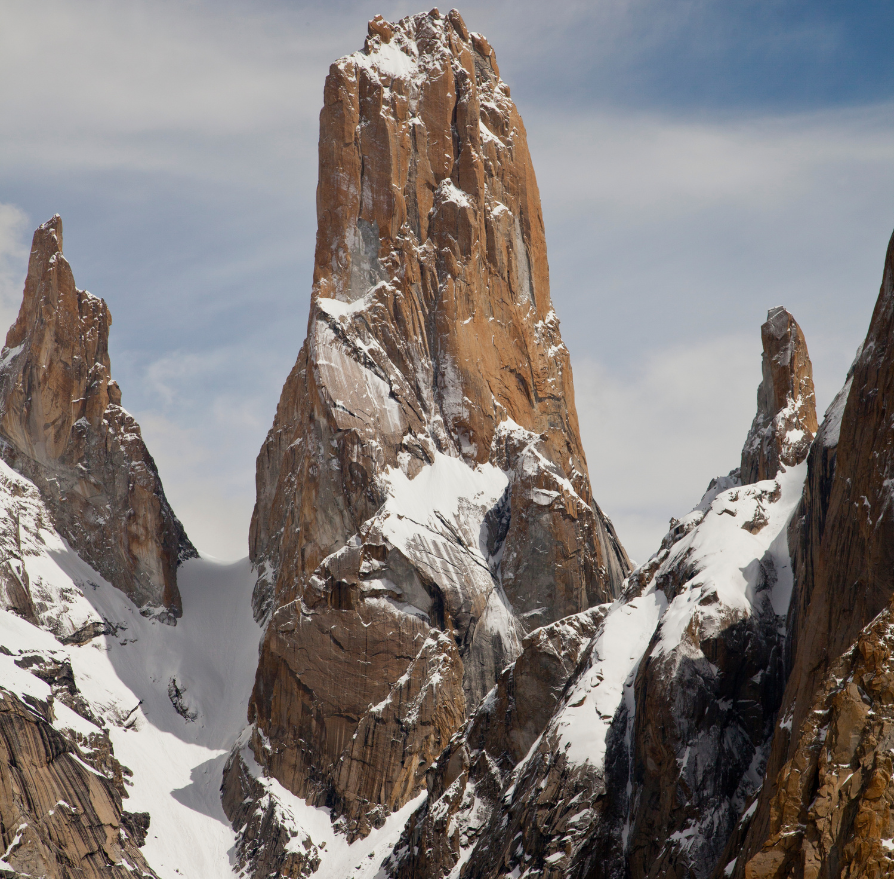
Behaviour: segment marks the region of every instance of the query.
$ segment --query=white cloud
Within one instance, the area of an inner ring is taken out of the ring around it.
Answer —
[[[244,443],[236,443],[242,466],[233,467],[234,450],[209,441],[209,433],[223,429],[239,433],[238,423],[221,424],[217,419],[213,425],[201,418],[189,426],[171,420],[159,413],[150,411],[140,414],[140,424],[145,441],[161,472],[167,497],[193,543],[204,553],[225,560],[244,558],[248,552],[248,530],[254,499],[253,469]]]
[[[641,562],[656,551],[671,516],[680,517],[696,504],[711,478],[737,468],[742,445],[756,408],[756,392],[760,377],[761,344],[759,330],[751,337],[738,335],[712,339],[697,345],[675,346],[650,353],[640,368],[631,373],[619,374],[594,359],[580,359],[574,366],[577,408],[594,494],[604,511],[613,519],[622,542],[632,557]]]
[[[575,215],[609,212],[616,221],[637,223],[674,218],[717,205],[730,209],[775,210],[817,192],[818,185],[838,186],[844,176],[875,174],[890,186],[894,148],[894,104],[853,109],[710,121],[677,119],[656,114],[595,111],[584,113],[534,111],[530,136],[541,181],[549,196]]]
[[[23,211],[15,205],[0,203],[0,332],[13,323],[18,313],[21,303],[29,251],[28,244],[28,221]]]
[[[177,352],[162,356],[147,366],[141,394],[146,403],[138,415],[146,444],[158,464],[167,496],[195,545],[202,551],[223,559],[239,559],[247,554],[248,528],[254,501],[255,458],[269,428],[278,395],[278,380],[272,384],[262,380],[271,370],[268,352],[246,343],[196,352]],[[123,387],[123,400],[127,405],[127,386]]]
[[[76,4],[46,0],[38,4],[7,4],[0,36],[0,118],[16,120],[0,144],[0,156],[6,161],[56,172],[65,169],[165,171],[194,177],[222,179],[233,172],[257,185],[272,184],[267,173],[271,162],[281,167],[303,143],[297,132],[308,125],[315,133],[325,74],[332,59],[345,51],[345,36],[336,27],[312,27],[317,11],[233,3],[187,4],[159,1],[122,4],[105,0],[89,0]]]

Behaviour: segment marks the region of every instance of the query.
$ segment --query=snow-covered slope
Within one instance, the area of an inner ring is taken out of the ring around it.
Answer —
[[[779,471],[776,478],[743,487],[734,476],[716,480],[695,509],[671,528],[658,553],[629,576],[622,596],[608,610],[544,732],[505,780],[500,803],[469,852],[460,851],[456,876],[580,877],[597,863],[606,876],[619,875],[648,856],[637,875],[667,875],[669,869],[683,870],[676,875],[708,875],[726,839],[759,784],[778,703],[784,621],[793,580],[785,533],[801,495],[807,464]]]
[[[174,626],[141,614],[136,606],[81,559],[53,529],[37,489],[0,460],[0,545],[3,573],[0,615],[0,689],[29,703],[50,703],[53,726],[89,760],[88,771],[106,770],[111,781],[116,771],[126,793],[122,808],[130,813],[149,813],[150,823],[141,851],[151,869],[162,879],[214,879],[239,875],[235,835],[221,805],[221,782],[228,754],[245,739],[247,705],[257,665],[261,629],[252,617],[251,596],[255,576],[247,559],[227,564],[203,557],[185,562],[177,573],[184,613]],[[274,808],[288,845],[306,854],[305,840],[312,840],[310,863],[318,865],[318,879],[372,879],[393,847],[409,815],[420,805],[418,797],[354,845],[330,820],[330,810],[307,805],[276,782],[262,776],[247,747],[238,751],[269,795],[261,805]],[[14,841],[4,855],[0,867],[27,876],[28,840],[24,827],[9,828]],[[35,606],[31,622],[9,604],[9,576],[27,588]],[[75,695],[47,681],[47,670],[70,668]],[[405,497],[410,488],[397,478],[395,497]],[[100,760],[107,743],[112,747],[114,760]],[[124,856],[121,870],[140,869]]]
[[[40,625],[35,625],[8,609],[0,610],[0,684],[12,693],[46,702],[54,694],[51,685],[31,672],[69,664],[81,700],[68,699],[82,714],[65,705],[58,690],[52,702],[53,726],[65,736],[82,743],[106,730],[117,760],[124,766],[125,811],[149,813],[151,820],[143,853],[152,869],[164,878],[217,879],[230,875],[234,834],[219,802],[223,762],[246,723],[246,708],[256,668],[260,629],[252,618],[250,598],[254,580],[247,560],[224,564],[203,557],[185,562],[178,575],[185,616],[174,627],[141,615],[137,607],[77,556],[57,534],[34,486],[0,461],[0,536],[14,531],[18,547],[4,546],[4,563],[29,585]],[[26,855],[13,844],[3,858],[13,866]]]

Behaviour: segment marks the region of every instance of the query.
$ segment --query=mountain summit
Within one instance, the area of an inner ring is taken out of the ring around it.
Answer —
[[[308,336],[282,394],[272,428],[257,460],[258,495],[251,530],[251,558],[261,571],[255,601],[258,614],[269,616],[251,708],[253,759],[289,791],[344,815],[352,834],[365,835],[387,812],[399,809],[423,790],[426,770],[519,652],[527,632],[615,597],[630,565],[611,524],[593,500],[575,409],[570,363],[551,301],[540,198],[521,120],[487,39],[468,30],[459,14],[434,11],[391,23],[375,18],[363,49],[334,63],[327,77],[320,126],[317,248]]]
[[[106,302],[75,286],[72,270],[63,253],[62,219],[57,215],[35,230],[21,308],[0,355],[0,457],[36,484],[53,515],[55,527],[87,562],[147,611],[174,619],[182,612],[176,576],[178,563],[197,554],[167,501],[154,461],[145,446],[136,420],[121,406],[121,389],[112,378],[107,344],[112,318]]]

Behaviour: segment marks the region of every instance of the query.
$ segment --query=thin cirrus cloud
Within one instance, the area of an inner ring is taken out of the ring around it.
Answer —
[[[704,0],[611,0],[555,4],[545,16],[540,3],[494,0],[463,5],[466,23],[489,36],[525,121],[543,199],[554,300],[573,359],[581,425],[596,495],[637,559],[655,549],[669,517],[689,509],[712,476],[734,467],[753,411],[760,356],[759,326],[769,306],[785,303],[802,323],[813,356],[821,405],[835,392],[869,320],[894,204],[892,78],[881,34],[890,16],[873,1],[845,14],[834,4],[718,4]],[[113,370],[162,473],[167,493],[196,544],[220,558],[244,556],[253,497],[254,460],[305,332],[314,247],[317,122],[325,74],[332,60],[363,45],[366,19],[379,12],[392,19],[416,10],[395,2],[125,3],[91,0],[76,4],[6,4],[0,29],[0,203],[0,318],[13,320],[25,274],[30,230],[57,210],[64,216],[66,251],[78,283],[107,299],[115,318],[111,341]]]

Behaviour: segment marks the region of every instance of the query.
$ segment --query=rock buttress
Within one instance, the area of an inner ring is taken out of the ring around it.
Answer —
[[[641,664],[636,681],[636,701],[631,760],[636,788],[628,819],[630,828],[626,843],[630,875],[636,879],[669,875],[707,879],[754,792],[767,757],[785,682],[784,630],[792,579],[792,562],[787,546],[788,523],[798,515],[797,507],[781,496],[793,474],[783,474],[806,461],[817,426],[811,364],[804,335],[793,316],[783,307],[771,308],[761,330],[763,353],[757,412],[742,451],[740,487],[728,495],[731,501],[755,498],[754,513],[738,524],[743,540],[753,539],[756,551],[753,564],[755,588],[746,605],[727,600],[722,587],[706,593],[683,637],[672,649],[661,649],[657,638]],[[699,581],[698,564],[689,570],[685,558],[678,577],[665,583],[669,602]],[[724,518],[737,509],[731,502],[720,510]],[[732,549],[735,536],[730,534],[725,548],[718,542],[720,551]],[[803,476],[788,490],[799,496]],[[773,509],[785,505],[787,513],[779,519]]]
[[[49,879],[68,879],[75,876],[87,879],[128,879],[133,876],[156,877],[138,848],[145,842],[146,813],[127,813],[122,810],[120,767],[117,785],[91,755],[51,726],[53,703],[32,699],[29,705],[4,688],[0,688],[0,843],[5,851],[0,865],[0,876],[40,876]],[[116,765],[106,732],[91,745],[105,751],[105,762]]]
[[[750,821],[741,831],[742,844],[727,852],[731,875],[751,879],[774,877],[889,876],[893,865],[883,844],[894,832],[890,817],[890,731],[888,682],[893,672],[889,615],[894,588],[894,508],[890,489],[894,475],[894,452],[889,409],[894,398],[894,236],[887,251],[881,288],[866,338],[842,392],[829,409],[810,456],[809,473],[798,526],[790,536],[796,547],[796,584],[789,624],[793,654],[791,669],[763,785]]]

